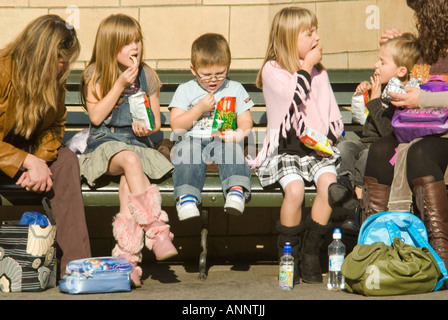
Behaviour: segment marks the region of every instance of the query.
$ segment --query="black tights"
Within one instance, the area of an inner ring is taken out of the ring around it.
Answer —
[[[427,176],[433,176],[437,182],[438,181],[443,180],[448,163],[448,139],[434,136],[428,136],[413,144],[409,149],[407,159],[407,176],[410,186],[414,187],[412,182],[415,178]]]
[[[373,177],[377,179],[378,183],[391,186],[393,180],[394,168],[389,162],[391,158],[395,155],[395,149],[399,145],[394,136],[388,136],[379,139],[372,144],[369,149],[368,157],[366,165],[365,176]]]
[[[409,148],[407,158],[407,178],[412,189],[413,185],[412,181],[416,178],[427,176],[433,176],[437,182],[444,179],[444,175],[448,164],[448,139],[434,136],[428,136],[415,143]],[[366,167],[365,176],[375,177],[380,184],[391,185],[393,180],[394,167],[390,164],[390,160],[395,154],[395,149],[399,144],[393,136],[389,136],[379,139],[370,146]]]

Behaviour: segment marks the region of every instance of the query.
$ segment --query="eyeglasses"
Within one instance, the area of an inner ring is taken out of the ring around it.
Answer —
[[[199,75],[199,73],[195,72],[197,73],[197,77],[204,83],[209,83],[214,77],[216,80],[217,81],[221,81],[225,79],[226,79],[227,74],[227,70],[225,73],[217,74],[212,76],[204,75]]]

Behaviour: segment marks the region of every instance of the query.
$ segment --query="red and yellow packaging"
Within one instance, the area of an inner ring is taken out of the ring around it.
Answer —
[[[300,141],[306,146],[309,148],[316,150],[322,151],[332,155],[334,155],[329,139],[326,136],[315,130],[310,128],[306,128],[303,135],[300,137]]]

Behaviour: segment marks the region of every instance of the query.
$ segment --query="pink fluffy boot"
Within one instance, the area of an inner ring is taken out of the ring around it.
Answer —
[[[145,230],[146,237],[145,243],[149,250],[153,250],[157,260],[164,260],[169,258],[178,254],[176,249],[172,242],[173,235],[170,231],[170,227],[167,223],[168,219],[167,213],[161,210],[161,195],[156,185],[150,185],[143,194],[136,195],[130,194],[128,205],[130,210],[138,224]]]
[[[117,242],[117,243],[112,252],[112,256],[125,258],[133,267],[133,271],[131,274],[131,283],[133,287],[141,287],[141,281],[142,269],[137,265],[142,259],[141,251],[143,247],[143,243],[144,231],[136,221],[132,218],[128,218],[124,214],[118,213],[114,219],[113,224],[113,235]]]

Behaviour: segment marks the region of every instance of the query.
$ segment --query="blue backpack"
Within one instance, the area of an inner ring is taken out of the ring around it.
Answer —
[[[358,238],[358,244],[364,244],[368,245],[377,242],[382,242],[389,246],[392,244],[395,237],[399,237],[405,243],[417,247],[426,247],[432,254],[437,263],[443,277],[438,282],[434,290],[435,291],[441,288],[446,280],[448,280],[448,275],[446,267],[443,261],[429,244],[427,232],[425,225],[417,216],[409,212],[390,211],[388,212],[381,212],[373,215],[366,219],[362,225],[360,231]]]

